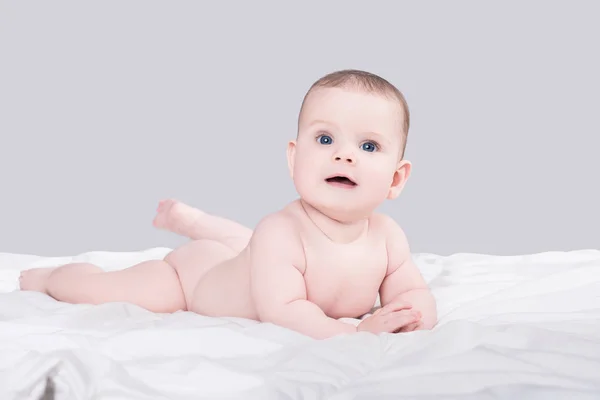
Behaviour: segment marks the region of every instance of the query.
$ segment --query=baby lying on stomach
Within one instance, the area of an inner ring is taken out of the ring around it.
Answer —
[[[403,158],[409,124],[409,113],[403,95],[391,84],[379,76],[362,71],[346,70],[332,73],[315,82],[306,95],[300,111],[297,138],[289,142],[287,153],[290,174],[299,195],[298,199],[261,220],[253,232],[231,221],[208,215],[179,203],[168,202],[161,205],[156,223],[195,239],[172,251],[162,260],[147,261],[119,271],[105,271],[92,264],[69,264],[54,268],[41,268],[24,271],[20,278],[20,289],[39,291],[63,302],[97,304],[111,302],[129,302],[158,313],[189,311],[212,317],[238,317],[273,323],[316,338],[323,338],[360,331],[376,333],[406,332],[418,329],[431,329],[437,321],[435,301],[422,276],[412,260],[406,237],[394,219],[374,211],[380,204],[399,195],[410,174],[411,164]],[[379,293],[382,308],[355,326],[339,319],[360,317],[371,310]]]

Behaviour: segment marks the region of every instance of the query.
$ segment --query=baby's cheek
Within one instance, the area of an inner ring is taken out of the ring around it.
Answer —
[[[312,179],[311,175],[306,173],[308,171],[304,170],[298,172],[294,177],[294,184],[299,195],[307,200],[313,200],[313,198],[316,194],[317,190],[316,182]]]
[[[384,185],[380,185],[368,191],[367,196],[367,201],[370,203],[376,204],[381,202],[382,201],[388,196],[389,190],[389,185],[385,186]]]
[[[392,178],[385,175],[380,172],[374,172],[370,174],[372,178],[366,180],[367,186],[368,186],[370,195],[376,197],[380,197],[383,193],[387,193],[392,184]]]

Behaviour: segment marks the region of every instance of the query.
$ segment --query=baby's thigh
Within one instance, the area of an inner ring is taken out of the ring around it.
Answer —
[[[201,278],[211,269],[217,265],[237,255],[231,248],[217,241],[203,239],[190,242],[172,251],[163,259],[174,268],[178,275],[187,304],[189,309],[194,291]]]

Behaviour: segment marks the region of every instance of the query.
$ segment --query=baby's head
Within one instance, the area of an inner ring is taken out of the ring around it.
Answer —
[[[288,150],[289,167],[296,189],[303,200],[320,211],[336,219],[348,221],[366,217],[387,199],[392,199],[398,196],[410,174],[411,163],[403,159],[409,127],[409,111],[404,97],[398,89],[381,77],[364,71],[344,70],[327,75],[314,83],[305,96],[299,115],[297,139],[289,143]]]

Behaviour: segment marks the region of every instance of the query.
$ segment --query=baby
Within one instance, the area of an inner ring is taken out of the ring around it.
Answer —
[[[176,203],[163,204],[154,223],[195,239],[171,252],[162,260],[147,261],[120,271],[105,271],[92,264],[70,264],[55,268],[43,268],[24,271],[20,278],[20,289],[39,291],[63,302],[95,304],[110,302],[129,302],[158,313],[189,311],[211,317],[240,317],[279,325],[318,339],[360,331],[376,333],[431,329],[437,321],[435,300],[412,259],[406,237],[394,220],[374,210],[387,199],[394,199],[400,194],[410,174],[411,164],[403,158],[409,124],[409,111],[403,96],[394,86],[379,76],[363,71],[345,70],[335,72],[320,79],[311,86],[301,106],[296,139],[289,142],[287,150],[288,165],[299,199],[262,219],[252,231],[232,221],[208,215],[189,207],[183,208],[185,216],[174,214]],[[357,318],[371,311],[379,293],[382,308],[356,325],[339,320],[344,317]]]

